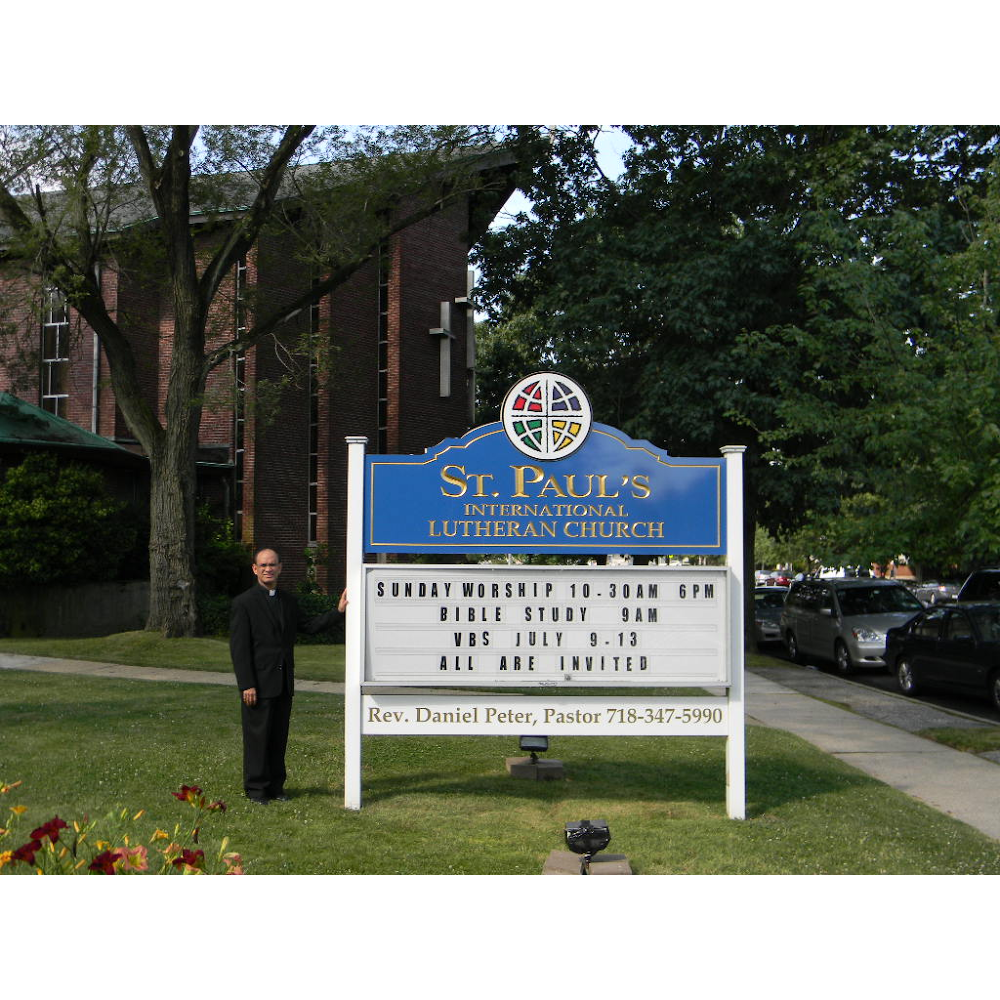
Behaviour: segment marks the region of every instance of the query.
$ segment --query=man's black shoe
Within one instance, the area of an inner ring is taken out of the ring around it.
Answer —
[[[267,806],[269,803],[269,799],[261,797],[248,796],[249,801],[254,804],[258,805]]]
[[[275,795],[271,796],[271,801],[277,801],[284,802],[290,800],[290,796],[283,791]]]

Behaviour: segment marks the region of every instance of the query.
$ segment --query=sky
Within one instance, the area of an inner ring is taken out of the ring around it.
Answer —
[[[623,168],[622,155],[629,145],[628,139],[612,126],[604,126],[597,144],[599,162],[603,171],[610,177],[617,177]],[[530,210],[532,204],[521,191],[515,191],[496,217],[491,228],[498,229],[510,224],[517,213]]]

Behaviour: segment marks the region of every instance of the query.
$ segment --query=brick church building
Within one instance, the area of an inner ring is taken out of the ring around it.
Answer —
[[[293,383],[284,385],[272,416],[253,405],[257,382],[280,380],[289,366],[282,343],[264,342],[210,374],[199,436],[198,495],[233,521],[237,537],[252,547],[273,546],[282,554],[287,584],[294,586],[307,575],[307,550],[317,553],[317,583],[334,593],[342,584],[345,560],[347,436],[366,435],[371,453],[418,453],[447,437],[459,436],[472,425],[475,349],[467,255],[513,189],[493,184],[392,236],[375,260],[288,326],[288,342],[305,334],[326,339],[332,349],[326,371],[306,363]],[[17,287],[26,280],[0,274],[0,303],[7,307],[3,318],[17,333],[0,344],[35,345],[35,350],[0,348],[0,390],[134,452],[140,451],[115,402],[99,338],[55,291],[44,292],[40,316],[37,294]],[[105,300],[127,324],[145,373],[148,398],[162,417],[170,359],[171,299],[167,288],[143,284],[111,268],[100,274]],[[278,237],[262,238],[231,275],[231,293],[218,297],[216,322],[229,327],[226,339],[246,321],[243,309],[288,300],[314,279],[307,265],[298,263]]]

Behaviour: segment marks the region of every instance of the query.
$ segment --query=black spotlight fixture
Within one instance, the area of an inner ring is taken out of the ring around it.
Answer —
[[[580,874],[589,874],[589,867],[593,855],[606,848],[610,842],[611,837],[607,822],[603,820],[582,820],[578,822],[567,823],[565,829],[565,837],[567,845],[572,852],[582,855]]]
[[[530,752],[531,764],[537,764],[538,760],[538,753],[546,752],[549,748],[548,736],[524,735],[520,737],[519,746],[520,750]]]

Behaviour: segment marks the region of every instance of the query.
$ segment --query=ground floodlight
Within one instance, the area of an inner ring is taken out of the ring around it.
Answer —
[[[581,874],[589,874],[589,867],[592,856],[607,847],[610,842],[611,837],[607,822],[603,820],[582,820],[575,823],[567,823],[565,829],[565,836],[568,847],[575,853],[582,855],[581,864]]]
[[[538,759],[537,754],[541,752],[545,752],[549,749],[548,736],[521,735],[520,739],[519,746],[522,751],[529,751],[531,757],[532,763],[536,763]]]

